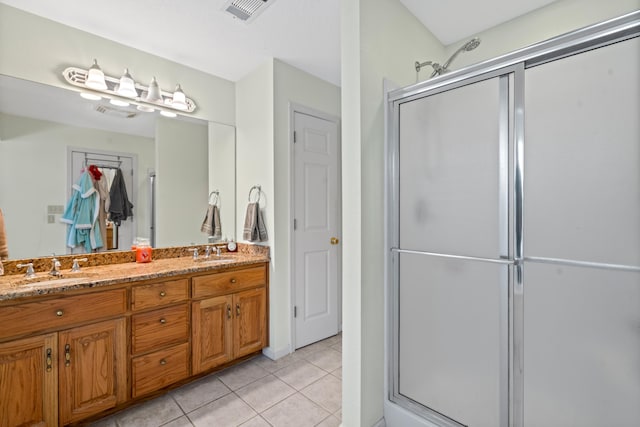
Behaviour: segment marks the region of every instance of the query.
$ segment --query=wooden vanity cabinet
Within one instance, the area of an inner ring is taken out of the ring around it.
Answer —
[[[47,426],[56,426],[58,422],[58,369],[55,363],[57,352],[57,334],[53,333],[34,337],[21,339],[0,344],[0,426],[5,427],[38,425]]]
[[[108,409],[113,408],[127,400],[127,374],[126,319],[120,318],[71,329],[59,333],[58,349],[59,389],[59,400],[60,420],[63,425],[81,420]]]
[[[125,407],[138,398],[144,397],[257,351],[267,346],[268,304],[268,262],[200,274],[178,276],[174,279],[116,284],[105,288],[63,293],[56,297],[35,297],[0,304],[0,396],[0,427],[36,425],[43,426],[77,425],[105,413]]]
[[[189,289],[189,280],[185,278],[142,285],[132,286],[132,300],[131,337],[132,397],[134,398],[148,394],[180,381],[190,376],[189,345],[190,330]]]
[[[260,266],[213,274],[193,277],[192,282],[192,294],[203,299],[192,301],[192,367],[194,374],[204,372],[235,359],[260,350],[267,345],[267,268],[265,264]]]
[[[0,342],[0,426],[36,425],[51,426],[64,425],[78,421],[112,408],[126,401],[127,395],[126,320],[124,316],[127,309],[126,288],[39,300],[0,307],[0,319],[12,319],[0,334],[0,338],[7,342]],[[57,330],[43,335],[27,336],[53,329]]]

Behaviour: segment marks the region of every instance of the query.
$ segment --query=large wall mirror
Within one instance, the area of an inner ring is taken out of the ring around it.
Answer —
[[[133,107],[116,107],[104,100],[92,101],[81,98],[76,91],[0,75],[0,207],[3,211],[10,259],[17,259],[86,252],[81,248],[71,249],[66,243],[67,225],[59,221],[72,193],[71,185],[79,178],[82,166],[96,164],[107,168],[129,164],[134,173],[126,189],[133,205],[133,218],[123,221],[118,230],[117,242],[110,240],[109,250],[129,250],[135,237],[153,238],[156,247],[176,246],[207,243],[212,241],[201,228],[209,203],[215,201],[219,205],[223,239],[235,239],[235,127],[182,116],[166,118],[154,113],[139,112]],[[209,197],[212,191],[218,191],[218,197]]]

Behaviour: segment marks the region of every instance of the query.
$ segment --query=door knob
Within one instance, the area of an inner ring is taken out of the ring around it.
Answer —
[[[339,239],[336,237],[331,237],[330,242],[333,245],[337,245],[339,243]]]

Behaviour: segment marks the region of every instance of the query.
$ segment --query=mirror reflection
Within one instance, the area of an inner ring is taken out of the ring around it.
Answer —
[[[211,241],[201,230],[212,191],[217,190],[221,221],[220,238],[235,238],[235,131],[233,127],[182,116],[172,119],[130,108],[115,107],[104,100],[88,102],[73,91],[0,75],[0,208],[3,212],[10,259],[29,258],[59,254],[82,253],[86,251],[129,250],[137,237],[148,239],[157,247],[186,245]],[[106,179],[108,193],[117,171],[121,171],[128,199],[133,205],[133,217],[121,218],[120,227],[105,218],[101,246],[79,244],[73,249],[69,243],[69,225],[61,221],[83,174],[93,168],[102,179]]]

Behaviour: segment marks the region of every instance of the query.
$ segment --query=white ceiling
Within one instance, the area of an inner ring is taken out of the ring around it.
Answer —
[[[0,2],[97,35],[186,65],[232,81],[237,81],[272,56],[335,84],[340,85],[340,0],[271,0],[271,5],[248,25],[221,10],[227,0],[1,0]],[[447,0],[400,0],[445,45],[460,41],[478,32],[552,2],[551,0]]]
[[[558,0],[483,0],[479,1],[467,0],[400,0],[432,33],[440,42],[446,46],[473,36],[480,32],[520,16]]]

